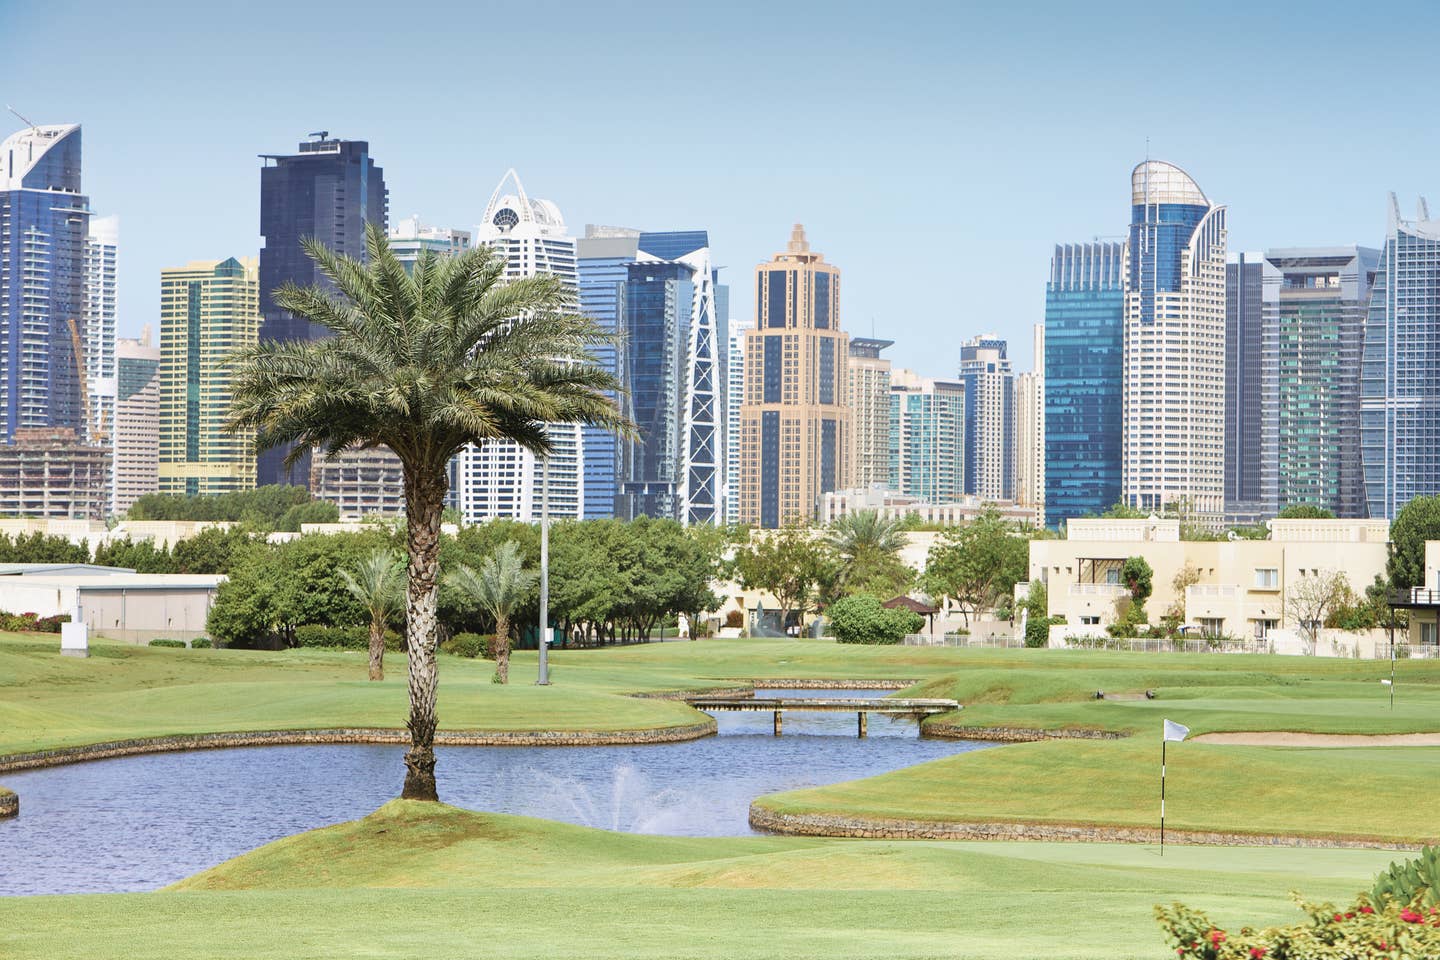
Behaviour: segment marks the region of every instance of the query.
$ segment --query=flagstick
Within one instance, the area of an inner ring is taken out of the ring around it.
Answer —
[[[1166,766],[1166,748],[1167,740],[1162,737],[1162,773],[1160,807],[1160,854],[1163,858],[1165,830],[1164,832],[1165,814],[1165,788]]]
[[[1391,650],[1391,671],[1390,694],[1390,708],[1393,714],[1394,705],[1395,687],[1395,646],[1392,637]]]

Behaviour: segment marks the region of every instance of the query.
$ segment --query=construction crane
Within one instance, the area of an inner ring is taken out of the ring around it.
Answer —
[[[99,411],[98,423],[91,423],[90,402],[83,344],[76,320],[72,317],[67,319],[71,336],[84,416],[87,438],[92,445],[103,446],[108,438],[106,429],[105,412],[103,408]]]

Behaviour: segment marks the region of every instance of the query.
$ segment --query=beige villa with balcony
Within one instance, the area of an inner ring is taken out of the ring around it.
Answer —
[[[1287,603],[1300,579],[1340,571],[1358,594],[1386,567],[1388,522],[1372,520],[1272,520],[1269,540],[1181,541],[1179,520],[1145,519],[1074,519],[1067,524],[1067,539],[1031,541],[1029,578],[1046,582],[1050,615],[1066,617],[1066,625],[1052,629],[1052,636],[1100,636],[1116,618],[1116,599],[1126,593],[1119,574],[1127,557],[1143,556],[1153,569],[1153,593],[1145,605],[1151,623],[1158,623],[1171,606],[1183,606],[1185,625],[1200,634],[1264,640],[1274,631],[1296,631],[1302,627],[1293,602]],[[1190,583],[1178,597],[1175,585],[1179,574],[1188,569]],[[1427,552],[1427,577],[1432,557],[1440,564],[1440,553]],[[1439,565],[1431,577],[1440,588]]]

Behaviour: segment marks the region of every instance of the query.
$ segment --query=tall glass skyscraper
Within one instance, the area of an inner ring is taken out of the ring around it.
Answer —
[[[606,334],[620,333],[619,307],[630,264],[637,260],[640,231],[629,228],[587,225],[585,236],[576,241],[580,312],[593,319]],[[610,518],[616,515],[619,489],[617,479],[619,452],[618,440],[612,432],[599,427],[583,426],[584,519]],[[607,343],[592,348],[596,360],[624,383],[628,380],[617,344]]]
[[[82,138],[80,124],[36,125],[9,136],[0,146],[0,441],[13,443],[16,429],[70,427],[77,436],[84,436],[81,372],[77,365],[70,322],[84,341],[86,314],[87,242],[90,217],[89,200],[81,191]]]
[[[951,504],[959,502],[964,496],[966,428],[966,385],[961,382],[919,377],[911,370],[899,369],[891,373],[889,390],[890,424],[888,432],[888,488],[904,495],[916,497],[933,504]]]
[[[1368,512],[1371,517],[1391,519],[1414,497],[1440,494],[1440,364],[1436,360],[1436,344],[1440,342],[1440,220],[1431,219],[1425,200],[1421,200],[1416,220],[1404,220],[1392,194],[1387,234],[1380,256],[1368,308],[1362,365],[1361,446]]]
[[[368,222],[385,229],[388,223],[388,197],[382,170],[368,153],[368,142],[331,139],[324,130],[311,141],[299,144],[295,154],[262,155],[260,217],[262,244],[259,260],[260,305],[263,317],[260,341],[314,340],[326,331],[275,306],[272,292],[287,282],[304,287],[322,283],[322,278],[300,244],[303,238],[313,238],[335,253],[365,260],[364,230]],[[293,483],[307,486],[311,469],[308,455],[290,472],[283,465],[288,447],[263,452],[258,458],[257,477],[259,484]]]
[[[1015,495],[1015,391],[1013,370],[1008,355],[1008,343],[992,333],[968,340],[962,345],[959,378],[965,389],[965,407],[964,492],[990,500],[1013,500]]]
[[[1124,502],[1146,512],[1178,507],[1197,520],[1219,523],[1224,511],[1226,288],[1226,208],[1212,204],[1191,177],[1172,163],[1146,160],[1133,169],[1131,221],[1125,256],[1122,484]]]
[[[1265,257],[1261,254],[1241,252],[1230,256],[1226,266],[1226,323],[1224,500],[1226,513],[1238,518],[1257,519],[1274,512],[1275,487],[1265,489],[1262,480],[1263,464],[1274,461],[1275,447],[1264,448],[1265,437],[1275,438],[1274,430],[1265,430],[1266,422],[1262,417],[1266,357],[1263,347],[1265,321],[1264,290]]]
[[[1046,290],[1044,369],[1045,383],[1045,524],[1053,527],[1071,519],[1102,513],[1122,498],[1122,404],[1124,295],[1122,278],[1123,246],[1119,241],[1056,245]]]
[[[1261,492],[1268,513],[1294,504],[1327,508],[1343,519],[1366,517],[1360,446],[1360,391],[1365,319],[1380,252],[1359,246],[1338,247],[1267,250],[1264,256],[1262,354],[1264,359],[1261,410]]]

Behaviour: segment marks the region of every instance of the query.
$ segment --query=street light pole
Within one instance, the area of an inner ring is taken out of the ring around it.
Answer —
[[[549,526],[548,509],[548,458],[540,458],[541,480],[540,559],[540,584],[538,648],[538,672],[537,685],[549,685],[548,666],[548,533]]]

